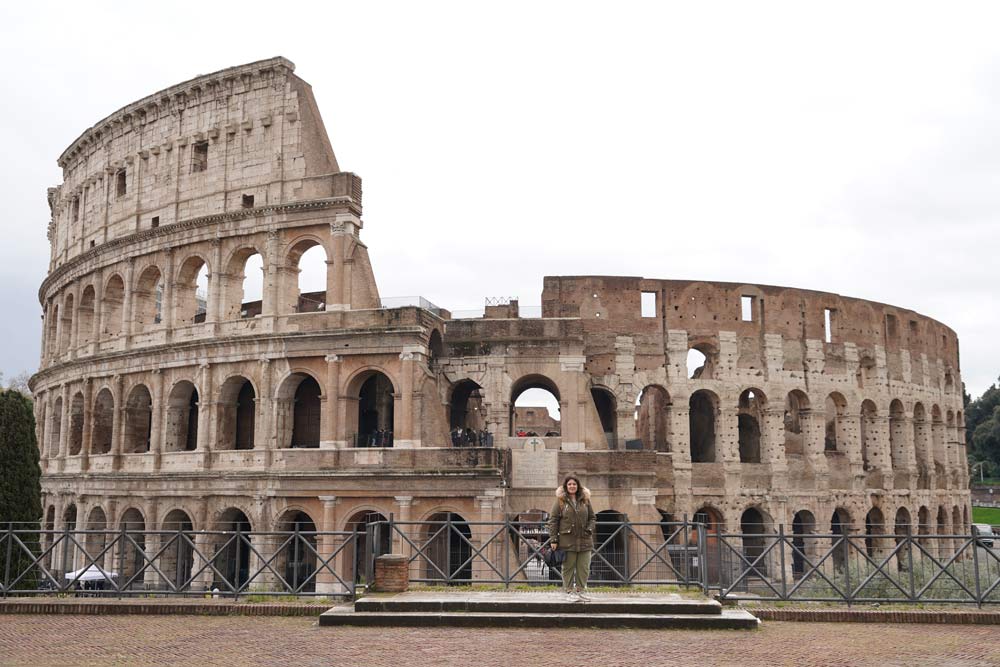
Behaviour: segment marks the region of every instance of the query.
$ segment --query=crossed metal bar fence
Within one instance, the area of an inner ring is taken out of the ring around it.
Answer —
[[[844,534],[786,534],[781,526],[776,534],[752,533],[709,533],[706,545],[710,588],[718,589],[721,599],[742,600],[837,602],[851,604],[890,603],[969,603],[979,605],[1000,603],[1000,545],[973,535]]]
[[[211,596],[237,598],[242,595],[354,597],[356,579],[354,554],[364,533],[356,531],[279,531],[271,532],[164,530],[130,530],[123,526],[120,530],[72,529],[57,531],[8,524],[0,534],[0,590],[1,596],[64,593],[118,596]]]
[[[560,584],[562,575],[558,567],[548,567],[543,557],[543,549],[551,544],[544,523],[508,519],[500,522],[432,521],[397,521],[392,518],[384,522],[372,522],[367,527],[369,545],[389,545],[389,550],[406,556],[410,582],[426,584],[464,585],[473,584],[536,585]],[[636,523],[626,522],[598,522],[595,533],[595,547],[592,555],[590,581],[591,585],[666,585],[691,586],[708,590],[700,544],[704,542],[704,525],[687,522],[665,523]],[[370,582],[380,548],[369,549],[365,572]]]

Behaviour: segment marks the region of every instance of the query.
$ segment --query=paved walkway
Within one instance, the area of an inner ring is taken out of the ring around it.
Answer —
[[[655,631],[321,628],[310,618],[256,617],[0,615],[0,664],[4,666],[207,665],[241,666],[312,665],[347,667],[495,666],[652,667],[679,665],[754,667],[758,665],[806,667],[830,666],[933,667],[1000,665],[1000,638],[996,626],[909,625],[765,622],[759,631]]]

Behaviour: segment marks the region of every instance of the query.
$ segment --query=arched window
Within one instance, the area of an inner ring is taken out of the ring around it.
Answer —
[[[252,525],[245,513],[235,507],[223,511],[216,530],[226,531],[224,535],[217,537],[217,550],[214,563],[225,579],[214,582],[213,587],[222,590],[240,589],[249,581],[250,569],[251,539]]]
[[[718,357],[718,353],[714,346],[708,343],[702,342],[690,346],[686,358],[687,375],[689,379],[712,379],[714,376],[714,369]]]
[[[527,437],[552,435],[554,437],[560,435],[562,431],[559,389],[556,384],[547,377],[539,375],[531,375],[520,378],[512,387],[510,401],[510,437]]]
[[[759,509],[751,507],[744,511],[741,517],[740,523],[743,536],[743,552],[748,564],[743,566],[752,571],[748,578],[766,578],[769,570],[767,557],[763,557],[766,549],[766,535],[769,522]]]
[[[277,571],[282,574],[289,592],[314,592],[316,587],[317,551],[317,531],[315,523],[309,515],[301,511],[288,511],[278,523],[278,531],[296,533],[292,536],[282,538],[282,549],[275,559]]]
[[[101,326],[102,338],[112,338],[120,335],[123,331],[124,321],[123,307],[125,291],[124,282],[120,275],[114,274],[108,281],[102,294],[101,319]]]
[[[622,529],[622,525],[627,519],[625,515],[613,509],[597,512],[592,565],[592,577],[595,582],[623,582],[628,580],[629,574],[628,540],[626,532]]]
[[[328,302],[327,287],[327,257],[323,246],[311,239],[306,239],[295,244],[289,254],[287,263],[293,274],[297,273],[297,281],[289,284],[286,301],[289,305],[283,311],[303,313],[325,311]]]
[[[291,447],[318,448],[320,443],[321,407],[321,388],[314,378],[307,376],[301,381],[296,389],[294,400],[294,411]]]
[[[125,417],[125,434],[124,453],[144,453],[150,450],[152,416],[152,400],[149,390],[141,384],[134,387],[129,394],[126,404]]]
[[[815,557],[817,552],[815,541],[808,537],[816,533],[815,516],[809,510],[801,510],[794,515],[792,526],[792,573],[797,577],[805,573],[807,562],[814,564],[818,561]]]
[[[454,385],[449,404],[449,426],[452,430],[459,429],[470,429],[476,431],[485,428],[485,411],[483,407],[483,398],[480,385],[471,380],[462,380]]]
[[[825,400],[825,435],[824,450],[828,452],[840,451],[846,442],[843,419],[846,414],[847,402],[841,394],[835,392],[828,395]]]
[[[591,393],[600,423],[608,449],[617,449],[617,425],[616,402],[615,396],[607,389],[599,387],[591,388]]]
[[[59,347],[61,353],[69,351],[72,345],[72,335],[73,319],[74,299],[73,294],[68,294],[65,299],[62,314],[61,331]]]
[[[879,467],[882,463],[878,458],[877,408],[872,400],[865,400],[862,404],[861,408],[860,431],[863,467],[867,471]]]
[[[933,458],[930,441],[930,430],[924,405],[918,402],[913,407],[913,439],[918,472],[917,487],[921,490],[926,490],[930,488],[930,476],[933,470]]]
[[[76,392],[73,397],[70,404],[69,427],[69,454],[74,456],[81,454],[83,439],[84,417],[84,395],[80,392]]]
[[[672,426],[670,416],[671,400],[669,394],[664,388],[657,385],[650,385],[642,390],[637,399],[635,415],[635,430],[637,438],[642,441],[643,449],[665,452],[670,451],[670,444],[672,433]]]
[[[263,303],[263,258],[253,247],[241,248],[231,256],[227,268],[226,309],[223,314],[223,319],[230,320],[252,318],[262,313]]]
[[[866,516],[865,523],[865,545],[867,554],[874,559],[881,551],[883,547],[881,540],[885,533],[884,516],[879,508],[872,508]]]
[[[80,303],[78,307],[77,340],[78,346],[82,346],[94,342],[95,338],[94,324],[95,302],[95,290],[93,285],[87,285],[84,289],[81,295]]]
[[[177,273],[173,292],[174,324],[177,328],[206,321],[209,295],[208,272],[208,264],[200,257],[195,255],[185,259]]]
[[[364,511],[354,514],[344,527],[346,531],[357,531],[358,537],[356,547],[353,552],[354,571],[358,582],[363,581],[366,571],[366,565],[373,557],[386,554],[391,552],[391,535],[389,531],[387,518],[381,513],[374,511]],[[372,539],[371,543],[368,538],[370,533]],[[370,524],[373,532],[369,533]]]
[[[786,396],[784,414],[784,447],[786,458],[805,455],[805,445],[803,433],[803,422],[809,411],[809,401],[805,393],[799,390],[794,390]]]
[[[106,454],[111,452],[113,427],[115,407],[113,398],[109,389],[104,388],[96,395],[94,406],[91,442],[92,454]]]
[[[249,450],[255,447],[256,393],[251,381],[242,376],[232,376],[224,382],[220,391],[218,411],[218,449],[227,450]]]
[[[162,530],[171,532],[160,537],[162,554],[157,564],[168,579],[167,583],[175,591],[185,590],[190,586],[194,557],[193,546],[194,536],[189,534],[193,531],[193,524],[188,514],[181,510],[176,509],[169,512],[163,519]]]
[[[85,528],[88,532],[84,536],[85,549],[89,558],[84,565],[89,566],[92,561],[104,568],[106,561],[110,560],[109,553],[104,551],[107,544],[108,536],[106,532],[108,528],[106,514],[102,507],[97,506],[92,509],[88,516]],[[115,582],[109,581],[107,583],[113,586]]]
[[[169,452],[192,451],[196,450],[198,437],[199,395],[193,383],[185,380],[175,384],[171,391],[168,399],[167,412],[166,438],[164,444],[164,451]]]
[[[471,547],[471,529],[465,518],[455,512],[439,512],[429,517],[425,532],[423,553],[427,554],[427,561],[425,569],[425,577],[429,580],[447,581],[453,584],[470,584],[472,580]]]
[[[162,323],[162,314],[163,284],[160,270],[154,266],[150,266],[143,270],[138,279],[133,294],[133,312],[134,330],[139,332],[149,330]]]
[[[140,573],[146,561],[143,556],[145,545],[145,522],[142,514],[137,508],[130,508],[122,514],[120,521],[120,529],[125,535],[125,539],[119,545],[118,549],[124,550],[124,554],[121,558],[122,571],[120,575],[123,588],[132,590],[141,589],[143,585],[143,577]]]
[[[747,389],[739,396],[738,413],[738,439],[740,459],[741,463],[761,463],[761,424],[763,420],[763,411],[767,401],[760,389]]]
[[[713,393],[706,390],[700,390],[691,395],[689,402],[689,424],[691,461],[695,463],[716,462],[716,428],[718,409],[718,399]]]
[[[851,528],[851,518],[849,513],[843,508],[837,507],[831,517],[831,534],[834,536],[832,545],[834,566],[836,571],[842,571],[849,561],[850,545],[847,538],[849,537]]]

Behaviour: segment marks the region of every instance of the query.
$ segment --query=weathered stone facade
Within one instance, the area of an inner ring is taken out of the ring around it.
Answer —
[[[51,263],[39,293],[44,319],[41,370],[33,377],[47,524],[59,529],[71,522],[115,528],[126,520],[150,529],[179,522],[202,530],[244,517],[256,531],[280,529],[301,512],[320,530],[343,530],[372,512],[415,521],[453,512],[468,520],[493,520],[550,506],[551,490],[506,488],[507,455],[526,440],[514,436],[514,401],[526,388],[545,388],[560,402],[559,436],[544,437],[546,448],[559,451],[559,472],[578,471],[594,493],[595,508],[645,522],[698,513],[733,530],[754,519],[768,526],[806,521],[810,531],[863,530],[867,520],[913,524],[914,532],[949,533],[967,526],[969,504],[957,338],[951,328],[906,309],[826,293],[779,287],[618,277],[548,277],[544,281],[542,318],[518,318],[516,307],[491,307],[484,318],[460,319],[426,303],[384,308],[363,243],[361,178],[340,170],[309,87],[278,57],[199,77],[124,107],[85,132],[60,157],[65,182],[49,191]],[[315,245],[327,256],[327,289],[304,307],[297,283],[299,257]],[[487,425],[493,447],[453,448],[449,431],[454,427]],[[243,277],[248,257],[263,259],[263,295],[255,305],[243,301]],[[686,360],[692,348],[705,353],[705,365],[691,376]],[[207,300],[196,295],[196,275],[207,268]]]

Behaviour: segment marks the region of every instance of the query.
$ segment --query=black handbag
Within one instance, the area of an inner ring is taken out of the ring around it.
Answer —
[[[542,557],[546,565],[551,568],[562,565],[566,557],[566,551],[559,549],[553,549],[549,546],[545,546],[541,550]]]

